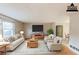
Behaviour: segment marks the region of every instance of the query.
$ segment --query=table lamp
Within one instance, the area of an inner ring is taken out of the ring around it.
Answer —
[[[20,31],[21,36],[23,37],[24,31]]]

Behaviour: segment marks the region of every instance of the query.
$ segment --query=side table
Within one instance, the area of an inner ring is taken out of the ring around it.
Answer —
[[[8,42],[0,42],[0,55],[5,55],[6,53],[6,46],[10,43]]]

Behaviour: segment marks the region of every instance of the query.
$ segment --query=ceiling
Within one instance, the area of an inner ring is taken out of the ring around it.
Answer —
[[[46,23],[47,23],[59,21],[66,21],[66,19],[68,19],[67,13],[66,10],[68,5],[69,5],[71,4],[61,3],[8,3],[10,4],[6,3],[0,3],[0,13],[1,13],[8,16],[23,22],[29,23],[34,22],[38,22],[43,23],[41,22]],[[77,3],[76,5],[78,5]]]

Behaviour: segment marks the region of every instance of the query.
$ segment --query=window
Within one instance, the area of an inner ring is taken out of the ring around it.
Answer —
[[[6,36],[10,36],[14,35],[15,31],[15,28],[14,23],[5,21],[3,23],[3,36],[5,37]]]
[[[0,35],[2,35],[2,20],[0,18]]]

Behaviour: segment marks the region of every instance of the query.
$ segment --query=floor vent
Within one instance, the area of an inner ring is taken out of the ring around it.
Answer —
[[[77,51],[79,51],[79,49],[74,46],[70,45],[70,47]]]

